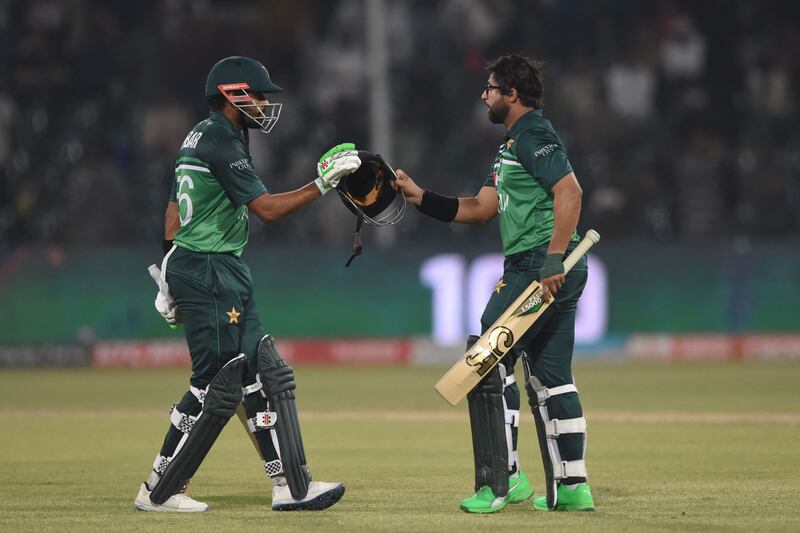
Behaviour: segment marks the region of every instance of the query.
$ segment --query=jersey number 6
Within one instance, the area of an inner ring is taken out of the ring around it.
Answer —
[[[179,176],[178,185],[178,193],[176,198],[179,206],[180,225],[183,227],[189,223],[193,214],[193,207],[191,199],[187,191],[194,189],[192,178],[187,175]],[[183,187],[184,182],[188,184],[188,190],[184,192]]]

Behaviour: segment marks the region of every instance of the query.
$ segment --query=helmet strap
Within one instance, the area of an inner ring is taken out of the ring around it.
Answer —
[[[355,257],[361,255],[362,251],[362,244],[360,236],[360,232],[364,219],[364,215],[362,210],[359,205],[355,205],[357,212],[357,219],[352,242],[352,254],[346,263],[346,267],[350,266]]]

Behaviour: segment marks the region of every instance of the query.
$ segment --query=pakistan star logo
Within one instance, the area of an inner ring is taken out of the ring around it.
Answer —
[[[501,278],[496,285],[494,289],[495,292],[499,294],[502,288],[504,288],[506,285],[503,280],[502,278]]]
[[[226,313],[229,317],[229,324],[238,324],[238,317],[239,317],[241,313],[237,312],[237,311],[233,305],[232,308],[230,312],[226,312]]]

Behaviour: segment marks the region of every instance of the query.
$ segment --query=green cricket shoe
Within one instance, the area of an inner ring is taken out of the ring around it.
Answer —
[[[560,484],[557,489],[557,502],[555,511],[594,511],[595,507],[589,484],[583,483],[572,489]],[[534,498],[533,508],[538,511],[549,511],[546,496]]]
[[[461,501],[460,506],[461,510],[470,513],[493,513],[501,510],[508,505],[508,497],[495,497],[494,493],[488,485],[484,485],[478,490],[474,496]]]
[[[514,504],[523,502],[531,497],[534,492],[526,475],[521,469],[518,469],[516,474],[509,476],[509,491],[507,497],[509,503]]]

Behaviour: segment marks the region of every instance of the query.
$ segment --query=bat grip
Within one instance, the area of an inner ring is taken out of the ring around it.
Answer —
[[[567,257],[564,262],[564,266],[565,274],[569,272],[583,255],[596,243],[600,240],[600,235],[594,229],[587,231],[585,236],[571,253]]]

